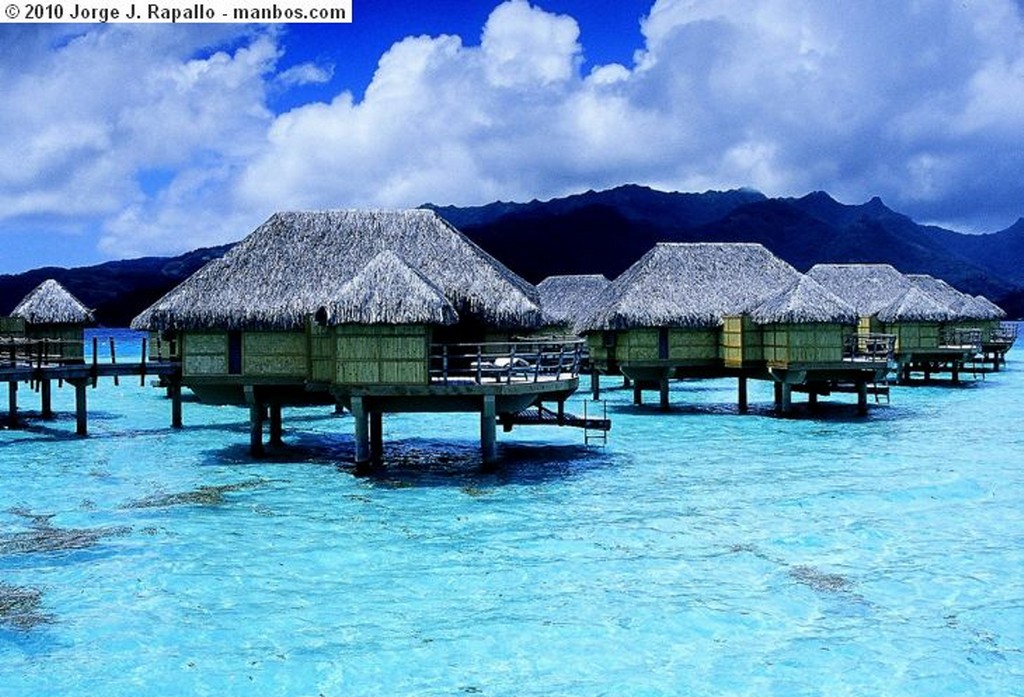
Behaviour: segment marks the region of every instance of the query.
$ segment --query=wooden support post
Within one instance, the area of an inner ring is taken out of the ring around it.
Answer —
[[[141,341],[140,375],[140,388],[145,386],[147,360],[147,338],[143,337]]]
[[[383,425],[382,412],[378,411],[371,411],[369,415],[370,443],[370,453],[371,459],[375,462],[381,462],[383,459]]]
[[[497,459],[496,436],[496,407],[494,395],[484,395],[482,399],[483,400],[480,420],[481,444],[482,458],[485,463],[490,463]]]
[[[17,414],[18,406],[17,401],[18,383],[15,381],[8,382],[9,402],[9,407],[8,418],[10,426],[13,427],[17,425]]]
[[[370,462],[371,458],[369,439],[369,432],[368,415],[363,402],[363,398],[358,396],[351,397],[350,409],[354,420],[354,428],[355,450],[354,460],[357,465],[361,465]]]
[[[780,389],[780,396],[779,409],[782,414],[789,414],[792,410],[792,386],[788,383],[779,383]]]
[[[282,406],[279,401],[275,401],[270,404],[270,435],[269,444],[273,447],[278,448],[283,447],[283,439]]]
[[[627,388],[631,387],[631,381],[629,377],[624,375],[623,376],[623,381],[622,386],[623,388]]]
[[[633,385],[633,402],[635,406],[641,406],[643,403],[643,398],[641,386],[639,381],[635,381]]]
[[[266,414],[265,405],[255,396],[254,391],[250,391],[247,395],[249,403],[250,415],[250,455],[257,458],[262,457],[265,453],[263,439],[263,427]]]
[[[858,380],[857,383],[858,405],[858,413],[865,416],[868,412],[867,385],[866,380]]]
[[[778,382],[773,382],[773,389],[774,403],[777,410],[781,410],[782,406],[782,383]]]
[[[746,413],[748,410],[748,379],[744,376],[739,376],[737,385],[738,389],[738,408],[741,413]]]
[[[87,381],[79,380],[75,380],[73,383],[75,389],[76,407],[76,434],[84,438],[88,434],[87,423]]]
[[[564,400],[559,400],[557,404],[557,422],[559,426],[564,425]]]
[[[111,361],[111,365],[116,365],[116,352],[114,336],[109,337],[109,345]],[[113,377],[113,381],[115,386],[119,386],[119,377],[115,374]]]
[[[959,384],[960,380],[960,372],[961,360],[954,358],[952,362],[952,380],[953,384]]]
[[[53,418],[52,403],[52,385],[51,380],[44,378],[41,382],[40,386],[41,406],[41,418],[48,420]]]
[[[810,390],[808,393],[808,405],[812,410],[817,408],[818,404],[818,399],[819,395],[816,391]]]
[[[668,411],[670,407],[669,394],[669,378],[667,376],[660,378],[659,385],[659,406],[661,411]]]
[[[598,370],[595,368],[591,370],[590,381],[592,399],[597,400],[600,398],[600,378]]]
[[[182,385],[176,380],[172,379],[168,385],[167,390],[168,395],[171,400],[172,408],[172,413],[171,424],[172,428],[178,429],[182,428]]]

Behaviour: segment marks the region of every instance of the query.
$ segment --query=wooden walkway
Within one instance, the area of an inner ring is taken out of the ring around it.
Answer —
[[[76,433],[84,437],[88,432],[88,412],[87,387],[96,387],[100,378],[112,378],[116,386],[122,377],[138,377],[142,386],[148,377],[159,377],[167,389],[172,404],[171,427],[178,428],[182,427],[181,399],[181,364],[177,361],[159,361],[147,359],[146,340],[142,339],[142,351],[138,360],[117,362],[115,340],[110,339],[109,362],[99,360],[98,339],[93,337],[91,361],[74,357],[84,355],[84,343],[43,339],[31,339],[16,337],[0,337],[0,381],[8,384],[8,407],[6,422],[11,428],[18,425],[20,385],[25,384],[40,394],[40,416],[44,419],[53,419],[52,400],[52,383],[56,380],[59,384],[66,382],[74,387],[76,399]]]

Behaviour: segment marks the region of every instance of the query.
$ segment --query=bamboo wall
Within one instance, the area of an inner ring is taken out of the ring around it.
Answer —
[[[426,326],[368,326],[352,325],[334,327],[336,368],[335,381],[340,384],[411,384],[424,385],[428,383],[428,364],[430,333]]]
[[[898,322],[884,325],[883,331],[896,336],[895,350],[897,354],[917,351],[938,349],[940,337],[940,324],[935,322]]]
[[[299,380],[305,380],[308,372],[308,347],[306,333],[297,331],[279,332],[243,332],[242,337],[242,374],[246,376],[265,377],[293,377]]]
[[[324,383],[334,382],[337,368],[334,346],[335,340],[333,328],[321,326],[314,322],[310,322],[308,327],[310,356],[310,378],[313,382]]]
[[[726,367],[737,368],[764,361],[764,342],[762,329],[746,316],[733,316],[724,318],[724,325],[721,335],[721,356]]]
[[[0,317],[0,335],[17,336],[24,336],[26,327],[24,320],[20,318],[8,317]]]
[[[764,356],[769,365],[784,366],[794,364],[824,364],[842,362],[844,335],[849,332],[849,328],[840,324],[807,323],[809,324],[773,324],[763,326]]]
[[[181,347],[183,364],[182,371],[184,376],[222,376],[228,374],[228,339],[227,332],[184,332],[181,339]]]

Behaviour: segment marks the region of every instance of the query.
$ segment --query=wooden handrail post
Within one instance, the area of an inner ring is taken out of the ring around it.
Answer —
[[[476,384],[482,384],[482,345],[478,343],[477,347],[476,370]]]
[[[140,375],[140,386],[145,386],[147,355],[146,357],[147,349],[147,337],[143,337],[141,341]]]
[[[116,356],[115,341],[113,336],[109,336],[109,344],[111,360],[111,364],[116,366]],[[113,381],[115,386],[119,386],[119,377],[115,374],[113,377]]]

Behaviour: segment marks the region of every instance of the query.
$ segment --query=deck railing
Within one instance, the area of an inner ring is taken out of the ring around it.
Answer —
[[[993,329],[991,336],[991,342],[1005,345],[1009,348],[1014,344],[1017,337],[1018,327],[1017,323],[1007,322],[1002,322],[999,327]]]
[[[876,363],[888,363],[894,359],[896,335],[875,333],[852,333],[844,336],[843,360],[849,362]]]
[[[561,341],[528,340],[524,341],[442,344],[432,344],[430,354],[430,381],[436,384],[498,384],[531,383],[571,379],[578,376],[585,342],[581,340]]]
[[[982,337],[982,333],[980,329],[974,328],[944,328],[940,333],[940,347],[948,349],[961,349],[967,352],[977,353],[981,351]]]
[[[38,368],[58,366],[82,361],[82,341],[43,338],[39,339],[20,337],[0,337],[0,368]]]

